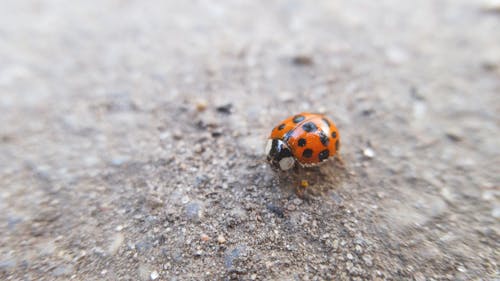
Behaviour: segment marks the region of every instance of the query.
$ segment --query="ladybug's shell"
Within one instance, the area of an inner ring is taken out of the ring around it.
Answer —
[[[317,164],[335,155],[339,148],[339,141],[340,137],[336,127],[332,120],[321,114],[303,113],[288,118],[279,123],[272,131],[269,139],[279,139],[287,143],[294,157],[300,164],[305,166]]]

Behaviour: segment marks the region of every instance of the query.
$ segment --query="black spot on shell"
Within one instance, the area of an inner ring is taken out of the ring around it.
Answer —
[[[302,138],[301,137],[298,141],[298,145],[301,147],[304,147],[306,144],[306,139]]]
[[[278,126],[277,129],[279,130],[283,130],[285,128],[285,124],[282,124]]]
[[[325,118],[322,119],[325,124],[329,127],[331,126],[330,122]]]
[[[335,131],[334,130],[331,134],[332,138],[336,138],[337,136],[337,132]]]
[[[293,118],[293,122],[296,123],[298,123],[304,120],[306,118],[302,115],[297,115]]]
[[[328,136],[322,131],[319,134],[320,139],[321,143],[325,146],[328,146],[329,142],[330,141]]]
[[[317,130],[317,126],[312,122],[308,122],[304,124],[303,123],[302,128],[307,132],[312,132]]]
[[[335,147],[336,147],[336,151],[340,150],[339,149],[339,140],[336,140]]]
[[[319,153],[319,160],[320,162],[326,160],[329,156],[329,150],[327,149],[324,150]]]
[[[305,158],[309,158],[312,157],[313,153],[314,152],[310,149],[305,149],[303,152],[302,156]]]

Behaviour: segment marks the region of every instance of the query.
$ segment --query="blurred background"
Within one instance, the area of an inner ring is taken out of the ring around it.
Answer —
[[[143,1],[121,0],[91,1],[25,1],[0,0],[0,280],[487,280],[499,279],[500,157],[500,5],[498,1],[437,0],[407,1]],[[325,113],[335,121],[340,132],[345,170],[330,164],[312,171],[316,179],[310,188],[322,191],[306,202],[296,197],[290,184],[280,182],[264,161],[263,148],[269,132],[280,120],[302,111]]]

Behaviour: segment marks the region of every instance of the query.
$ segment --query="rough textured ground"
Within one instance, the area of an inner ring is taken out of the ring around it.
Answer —
[[[229,280],[493,280],[499,277],[500,219],[500,8],[477,1],[398,1],[224,1],[131,1],[3,1],[0,13],[0,280]],[[344,169],[336,161],[309,172],[311,200],[305,202],[294,195],[293,180],[279,178],[264,164],[262,152],[266,136],[278,121],[299,111],[326,112],[337,124],[341,134]]]

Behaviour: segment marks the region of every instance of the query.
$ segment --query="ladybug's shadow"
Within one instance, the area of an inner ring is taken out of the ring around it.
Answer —
[[[335,158],[322,165],[307,167],[296,166],[290,173],[280,175],[280,188],[289,192],[294,192],[299,197],[303,199],[311,199],[325,195],[328,191],[339,189],[342,184],[348,179],[350,174],[343,161],[335,157]]]

